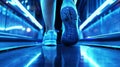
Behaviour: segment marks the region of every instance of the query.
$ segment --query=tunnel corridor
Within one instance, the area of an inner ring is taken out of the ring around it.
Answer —
[[[57,44],[55,47],[54,45],[46,46],[42,44],[43,38],[45,31],[45,25],[42,14],[40,0],[0,0],[0,67],[120,67],[119,61],[120,61],[119,57],[120,55],[120,18],[119,20],[120,14],[120,0],[76,0],[77,2],[76,6],[78,13],[78,18],[79,32],[80,30],[79,36],[79,40],[76,44],[67,46],[61,42],[62,30],[63,32],[62,22],[60,17],[60,13],[61,5],[63,0],[57,0],[55,25],[55,29],[57,33]]]

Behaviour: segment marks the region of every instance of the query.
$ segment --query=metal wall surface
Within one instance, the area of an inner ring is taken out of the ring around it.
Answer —
[[[19,39],[21,36],[21,40],[22,38],[25,39],[23,38],[28,39],[37,39],[38,37],[38,35],[39,31],[37,30],[29,24],[27,23],[31,22],[25,19],[25,18],[15,11],[10,8],[11,7],[6,6],[6,4],[5,4],[0,1],[0,33],[1,35],[0,36],[3,38],[8,36],[12,38],[14,36],[15,36],[17,37],[17,35]]]
[[[86,37],[97,36],[99,35],[112,34],[120,32],[120,24],[119,20],[120,22],[119,16],[120,18],[120,8],[116,9],[115,11],[111,12],[108,14],[100,18],[101,19],[97,21],[85,30],[84,31]]]

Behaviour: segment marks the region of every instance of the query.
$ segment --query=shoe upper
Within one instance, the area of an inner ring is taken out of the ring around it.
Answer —
[[[56,44],[57,35],[56,31],[52,30],[50,30],[44,34],[43,40],[43,44]]]

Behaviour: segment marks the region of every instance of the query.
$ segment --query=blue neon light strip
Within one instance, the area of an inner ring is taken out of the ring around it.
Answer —
[[[23,26],[12,26],[10,27],[9,27],[5,29],[6,31],[16,29],[26,30],[25,29]]]
[[[22,26],[10,26],[12,27],[2,28],[1,26],[0,30],[5,31],[3,30],[9,31],[7,30],[19,29],[24,30],[26,29]]]
[[[82,23],[84,24],[81,24],[79,28],[80,28],[81,31],[89,22],[90,22],[98,15],[100,15],[102,11],[107,5],[112,4],[117,0],[107,0],[95,11],[93,11],[95,12]]]
[[[18,6],[25,14],[25,16],[26,14],[28,18],[29,17],[32,22],[40,29],[42,29],[43,28],[41,24],[31,15],[21,3],[17,0],[10,0],[12,1],[8,3],[12,4],[16,4],[16,6]]]
[[[38,53],[35,57],[30,60],[30,62],[27,62],[29,63],[25,66],[23,67],[30,67],[30,65],[41,55],[41,51],[40,53]]]

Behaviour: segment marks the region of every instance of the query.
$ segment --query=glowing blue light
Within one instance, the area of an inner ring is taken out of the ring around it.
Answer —
[[[87,38],[91,38],[89,35]]]
[[[21,3],[17,0],[11,0],[11,2],[15,3],[17,7],[18,6],[24,13],[25,14],[29,17],[32,22],[33,23],[40,29],[42,29],[42,25],[31,15]],[[11,3],[10,3],[10,4],[14,5]]]
[[[23,67],[29,67],[37,58],[41,55],[41,51],[40,53],[38,53],[35,57],[30,60],[30,62],[27,62],[29,63],[25,66]]]
[[[106,0],[96,11],[95,10],[89,18],[88,16],[88,20],[87,18],[83,23],[84,24],[81,24],[79,28],[80,28],[81,31],[87,24],[93,20],[96,16],[101,14],[103,9],[108,5],[114,3],[116,1],[114,0]]]
[[[25,29],[23,26],[12,26],[10,27],[9,27],[5,29],[6,31],[16,29],[26,30]]]
[[[0,30],[2,30],[2,31],[6,29],[1,27]]]
[[[74,0],[75,5],[77,2],[77,0]]]
[[[24,1],[20,2],[23,4],[24,4]]]
[[[27,28],[26,30],[27,32],[31,32],[31,28]]]
[[[117,0],[105,0],[109,2],[109,4],[111,4],[115,2]]]
[[[27,1],[29,0],[25,0],[25,3],[29,2]]]
[[[88,47],[82,47],[80,48],[81,54],[84,58],[85,59],[89,61],[94,67],[100,67],[95,61],[86,54],[87,50],[86,52],[87,48]]]
[[[9,3],[13,5],[16,5],[16,3],[11,0],[10,1],[8,0],[6,1],[7,5]]]
[[[86,38],[90,37],[88,38],[109,38],[109,35],[111,35],[111,36],[116,34],[120,34],[120,32],[114,32],[112,33],[103,34],[94,36],[89,36]],[[114,37],[118,36],[116,35],[117,36],[112,36]]]
[[[31,9],[30,8],[29,4],[27,7],[27,10]]]
[[[6,8],[3,7],[2,10],[2,14],[5,15],[6,15]]]

